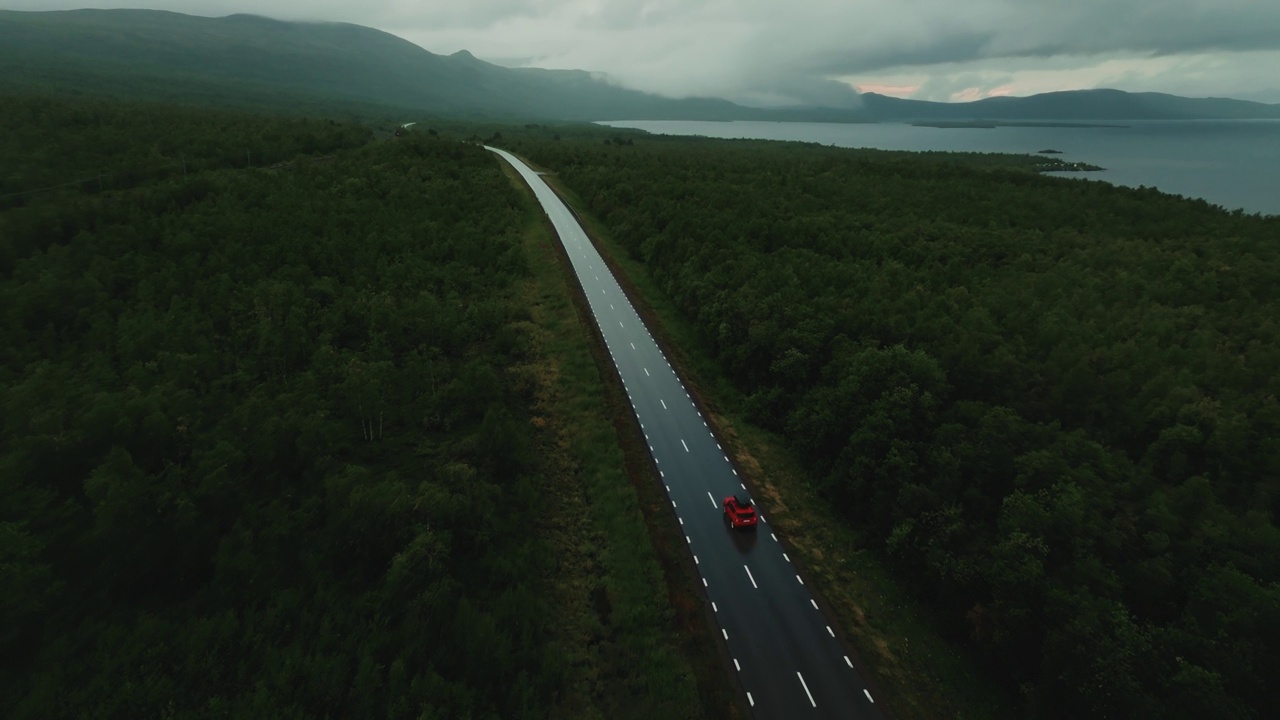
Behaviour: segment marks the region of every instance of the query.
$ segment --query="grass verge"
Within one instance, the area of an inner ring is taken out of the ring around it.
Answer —
[[[1015,716],[1014,703],[1005,691],[979,672],[978,658],[945,638],[928,609],[916,600],[878,556],[860,549],[863,544],[854,529],[836,516],[814,490],[799,462],[787,449],[785,440],[747,422],[742,412],[743,398],[712,358],[703,349],[698,334],[639,261],[632,259],[600,222],[585,212],[585,203],[552,174],[544,178],[568,202],[668,358],[678,368],[752,492],[759,500],[777,536],[793,550],[789,553],[808,578],[813,593],[858,659],[859,668],[887,715],[898,720],[1005,718]]]
[[[685,553],[669,504],[663,501],[623,391],[581,297],[561,248],[533,197],[526,194],[529,213],[523,243],[533,277],[521,291],[532,318],[533,361],[528,369],[535,388],[541,459],[553,510],[538,523],[556,552],[555,601],[563,611],[556,642],[568,668],[569,686],[550,716],[558,718],[737,718],[738,710],[702,606],[691,571],[680,566],[679,556]],[[525,184],[503,163],[504,170],[523,192]]]

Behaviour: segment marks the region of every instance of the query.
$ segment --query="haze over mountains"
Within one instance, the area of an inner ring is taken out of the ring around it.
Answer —
[[[999,97],[968,103],[942,103],[907,100],[867,93],[858,109],[807,107],[760,109],[713,98],[672,99],[619,87],[586,71],[503,67],[479,60],[466,51],[447,56],[437,55],[391,34],[352,24],[284,22],[250,15],[209,18],[143,10],[80,10],[59,12],[0,12],[0,87],[45,88],[203,102],[229,97],[256,98],[261,105],[337,102],[447,116],[589,121],[659,119],[818,121],[857,122],[888,120],[1007,120],[1236,119],[1280,118],[1280,106],[1218,98],[1194,99],[1162,94],[1096,90],[1049,93],[1025,98]]]

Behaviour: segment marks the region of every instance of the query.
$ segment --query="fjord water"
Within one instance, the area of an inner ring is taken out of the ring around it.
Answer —
[[[1156,187],[1167,193],[1199,198],[1230,210],[1241,209],[1248,213],[1280,215],[1280,120],[1252,121],[1106,121],[1123,127],[1050,127],[944,128],[918,127],[903,123],[848,124],[781,122],[623,121],[603,123],[614,127],[634,128],[661,134],[802,141],[836,146],[918,151],[990,152],[1032,154],[1047,148],[1062,151],[1056,158],[1102,166],[1104,171],[1060,174],[1130,186]]]

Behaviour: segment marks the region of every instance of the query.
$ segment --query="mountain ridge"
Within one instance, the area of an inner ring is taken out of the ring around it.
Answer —
[[[1132,93],[1106,89],[1050,92],[1026,97],[994,97],[966,103],[940,103],[863,93],[859,108],[802,107],[758,109],[710,97],[672,98],[623,88],[590,71],[503,67],[480,59],[465,49],[449,55],[436,54],[392,33],[351,23],[285,21],[246,13],[210,18],[159,10],[87,10],[34,12],[0,11],[0,87],[40,87],[85,92],[143,93],[167,98],[227,98],[250,92],[268,101],[328,100],[450,116],[573,121],[632,120],[753,120],[834,122],[1004,120],[1235,119],[1280,118],[1280,106],[1225,98],[1189,98],[1157,93]]]

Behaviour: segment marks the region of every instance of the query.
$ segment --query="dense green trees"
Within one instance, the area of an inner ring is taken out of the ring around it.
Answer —
[[[625,146],[535,133],[507,136],[504,143],[553,171],[582,197],[632,255],[643,260],[744,394],[754,419],[785,434],[837,508],[931,601],[955,635],[978,648],[1036,718],[1274,717],[1280,714],[1280,697],[1268,683],[1280,673],[1280,360],[1280,220],[1245,216],[1147,190],[1035,176],[1007,160],[849,151],[810,145],[647,138]]]
[[[5,98],[5,127],[32,136],[76,119],[104,129],[65,139],[95,146],[64,160],[5,152],[5,190],[23,190],[69,176],[104,157],[130,167],[142,133],[167,163],[186,147],[188,166],[128,183],[12,199],[0,218],[0,423],[0,678],[0,713],[7,717],[543,717],[563,685],[563,664],[547,641],[549,556],[539,539],[519,530],[543,506],[530,446],[529,389],[508,375],[531,351],[513,285],[528,273],[520,243],[525,206],[489,154],[479,148],[416,135],[323,158],[300,156],[364,143],[360,128],[239,116],[148,109],[131,138],[118,120],[132,111],[98,105]],[[245,172],[243,166],[245,144],[262,141],[263,160],[289,163]]]
[[[49,188],[69,189],[74,194],[127,188],[164,178],[189,177],[206,169],[265,167],[306,154],[326,153],[365,144],[371,131],[356,125],[330,121],[258,115],[207,108],[186,108],[164,105],[6,94],[0,114],[0,153],[6,160],[0,175],[0,209],[32,202],[45,202],[45,212],[53,212],[43,193]],[[147,200],[160,207],[207,191],[207,184],[196,183],[160,188]]]

